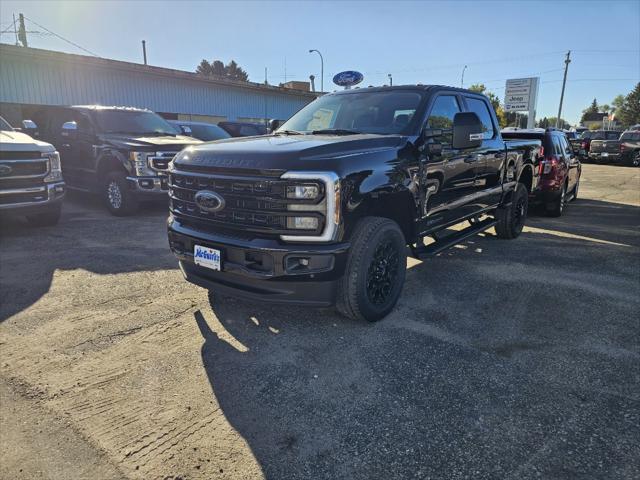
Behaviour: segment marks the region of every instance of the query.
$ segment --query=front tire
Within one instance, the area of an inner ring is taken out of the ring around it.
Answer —
[[[528,190],[522,183],[518,183],[512,197],[510,205],[498,209],[496,213],[496,218],[498,222],[495,227],[498,238],[505,239],[513,239],[519,236],[523,229],[525,224],[528,211]]]
[[[349,318],[374,322],[380,320],[392,311],[401,293],[405,279],[407,254],[405,238],[398,225],[389,219],[377,217],[366,217],[358,222],[351,237],[351,245],[345,273],[340,283],[337,302],[337,308],[340,313]]]
[[[636,152],[635,152],[630,161],[630,166],[635,167],[639,167],[640,165],[640,151]]]
[[[29,223],[35,226],[52,226],[57,225],[59,221],[61,216],[61,205],[57,205],[57,206],[50,208],[46,211],[35,214],[27,215],[26,218]]]
[[[138,203],[133,194],[130,190],[124,173],[115,171],[117,172],[110,172],[106,177],[103,188],[103,195],[107,208],[112,215],[119,216],[123,216],[130,215],[137,210]]]

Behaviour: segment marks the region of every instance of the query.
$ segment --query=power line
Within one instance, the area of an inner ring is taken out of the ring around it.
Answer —
[[[48,32],[52,35],[78,48],[96,57],[100,58],[100,56],[81,46],[61,36],[41,25],[29,18],[25,16],[23,17],[28,20],[37,26],[43,29]]]

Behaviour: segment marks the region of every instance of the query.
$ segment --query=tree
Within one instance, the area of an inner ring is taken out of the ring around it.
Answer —
[[[624,102],[620,108],[616,113],[617,118],[623,125],[628,126],[640,123],[640,81],[631,92],[625,97]]]
[[[507,120],[499,99],[498,96],[491,92],[488,92],[484,84],[474,84],[469,87],[469,90],[483,94],[487,96],[493,107],[496,113],[499,123],[500,128],[503,128],[507,126]]]
[[[536,123],[539,128],[548,128],[550,127],[555,128],[556,126],[557,117],[545,117]],[[568,129],[572,126],[566,120],[561,118],[559,123],[558,128],[564,129]]]
[[[589,114],[595,114],[599,112],[599,107],[596,98],[594,98],[593,101],[590,106],[583,110],[581,119],[581,123],[585,121],[585,117]]]
[[[248,73],[240,67],[238,65],[233,59],[225,66],[223,62],[219,60],[215,60],[210,63],[207,60],[203,59],[196,69],[196,73],[200,75],[232,79],[232,80],[249,82]]]
[[[625,100],[625,96],[621,94],[619,95],[618,95],[613,99],[611,103],[612,105],[611,111],[614,113],[620,110],[620,109],[624,104]]]

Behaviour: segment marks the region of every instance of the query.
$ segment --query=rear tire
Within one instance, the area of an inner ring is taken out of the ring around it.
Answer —
[[[635,152],[630,161],[630,166],[635,167],[639,167],[640,165],[640,151],[636,152]]]
[[[565,182],[559,195],[555,200],[551,202],[546,205],[546,211],[548,216],[555,217],[560,217],[562,214],[566,205],[567,183]]]
[[[125,216],[133,214],[138,209],[138,202],[129,188],[125,174],[121,172],[115,171],[107,174],[103,187],[103,197],[110,214],[117,216]]]
[[[523,229],[525,224],[528,211],[528,192],[526,188],[522,183],[518,183],[512,197],[512,200],[509,206],[499,208],[496,213],[496,218],[498,222],[495,227],[498,238],[505,239],[513,239],[519,236]]]
[[[380,320],[392,311],[401,293],[405,279],[407,250],[404,236],[398,225],[389,219],[377,217],[366,217],[358,222],[351,237],[351,246],[344,276],[340,282],[336,307],[341,314],[352,319],[374,322]]]
[[[61,205],[58,205],[43,212],[26,216],[28,222],[35,226],[52,226],[57,225],[59,221],[61,216]]]

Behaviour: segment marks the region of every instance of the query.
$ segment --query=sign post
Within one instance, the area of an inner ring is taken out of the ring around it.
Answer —
[[[506,82],[504,105],[505,112],[528,112],[527,128],[534,128],[535,124],[535,118],[539,81],[539,77],[533,77],[529,78],[511,79]]]

